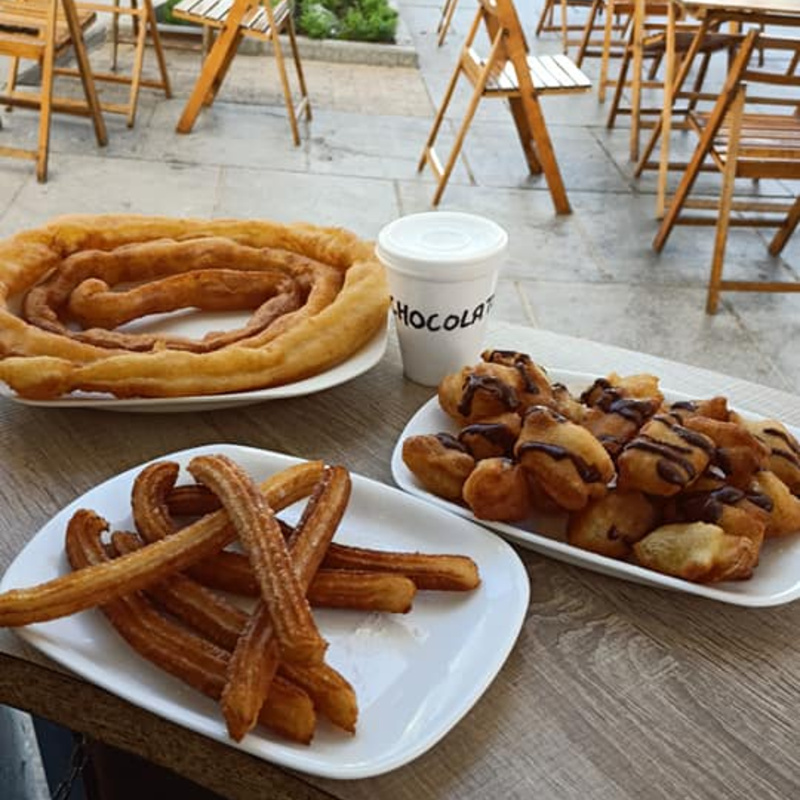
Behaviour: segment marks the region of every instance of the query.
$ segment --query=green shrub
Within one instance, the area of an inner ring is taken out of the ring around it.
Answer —
[[[328,38],[378,42],[393,42],[395,38],[398,15],[396,11],[390,7],[387,0],[301,0],[300,13],[298,23],[300,31],[312,38]]]

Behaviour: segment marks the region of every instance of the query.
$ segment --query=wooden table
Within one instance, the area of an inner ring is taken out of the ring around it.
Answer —
[[[656,213],[657,219],[664,216],[667,200],[667,183],[674,97],[682,86],[705,34],[719,25],[729,23],[737,30],[743,25],[763,25],[800,26],[800,0],[671,0],[667,25],[663,102],[663,110],[637,166],[635,174],[640,175],[647,163],[656,143],[660,142],[659,168]],[[688,16],[696,17],[700,22],[695,36],[679,70],[677,66],[675,33],[677,21]],[[641,6],[644,0],[636,0]]]
[[[597,800],[688,798],[767,800],[800,797],[800,636],[800,604],[753,611],[622,582],[520,551],[533,583],[530,612],[516,646],[503,670],[478,704],[435,749],[396,772],[363,781],[338,782],[291,773],[158,718],[70,674],[30,649],[12,631],[0,630],[0,702],[25,709],[146,757],[230,798],[386,800],[431,800],[435,798],[591,798]],[[179,415],[144,415],[36,409],[0,399],[0,572],[4,570],[42,524],[73,498],[118,472],[167,452],[209,442],[235,442],[347,463],[353,470],[391,484],[389,456],[404,423],[432,392],[403,380],[394,344],[381,364],[357,380],[319,395],[233,410]],[[741,408],[754,408],[800,426],[800,398],[645,355],[527,328],[500,325],[491,332],[491,344],[524,348],[545,365],[595,373],[649,371],[662,375],[662,385],[700,396],[721,391]]]

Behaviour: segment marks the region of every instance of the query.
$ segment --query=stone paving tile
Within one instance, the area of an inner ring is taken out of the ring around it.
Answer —
[[[274,171],[227,167],[223,169],[213,213],[217,216],[230,216],[246,218],[268,218],[284,222],[307,221],[320,225],[343,226],[364,237],[373,238],[385,224],[400,215],[395,185],[392,181],[321,175],[312,175]]]
[[[107,159],[66,154],[51,159],[51,179],[44,185],[31,180],[26,183],[0,221],[0,236],[39,225],[58,215],[68,213],[125,213],[158,214],[190,217],[211,215],[219,176],[219,168],[194,165],[190,167],[129,159]]]
[[[309,171],[316,173],[404,179],[413,179],[417,174],[417,166],[432,123],[428,118],[373,115],[366,126],[362,115],[324,110],[317,113],[310,128],[309,151]],[[448,125],[440,133],[441,147],[437,141],[437,151],[444,157],[452,145],[452,134]],[[463,162],[459,160],[451,178],[452,182],[469,183],[470,179]],[[429,168],[425,168],[420,179],[429,182],[436,181]]]
[[[604,276],[592,251],[592,246],[580,224],[577,215],[555,216],[549,193],[545,189],[534,191],[526,190],[475,188],[456,185],[448,187],[440,206],[441,210],[453,210],[474,213],[492,218],[505,227],[509,233],[509,256],[501,275],[506,278],[524,279],[533,277],[552,280],[567,280],[602,281]],[[431,187],[418,183],[398,182],[402,214],[406,214],[430,210]]]
[[[771,348],[761,346],[757,336],[727,309],[713,317],[704,312],[705,290],[676,286],[649,287],[618,284],[603,285],[574,282],[528,281],[520,284],[526,295],[538,326],[556,332],[568,334],[725,372],[739,377],[785,390],[793,390],[795,379],[785,377],[780,366],[773,360]]]

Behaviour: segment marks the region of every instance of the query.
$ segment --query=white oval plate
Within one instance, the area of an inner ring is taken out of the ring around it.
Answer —
[[[744,606],[769,606],[787,603],[800,597],[800,535],[767,540],[763,545],[758,566],[749,580],[702,585],[659,573],[637,565],[598,554],[567,544],[565,537],[565,515],[552,516],[535,515],[521,523],[511,524],[476,519],[468,507],[437,497],[423,488],[402,460],[402,443],[408,436],[444,432],[458,434],[458,425],[439,407],[438,398],[434,397],[419,409],[408,423],[397,441],[392,458],[392,475],[398,486],[408,492],[462,517],[475,521],[495,531],[516,544],[562,561],[607,575],[651,586],[681,591],[724,602]],[[547,370],[551,381],[564,383],[574,394],[578,394],[595,380],[596,376],[566,371]],[[688,396],[662,389],[668,401],[687,400]],[[795,436],[800,436],[800,431],[790,428]],[[739,412],[755,418],[759,415]]]
[[[20,397],[0,383],[0,395],[25,405],[52,408],[90,408],[109,411],[147,413],[174,413],[194,411],[209,411],[250,405],[268,401],[308,395],[332,388],[361,375],[377,364],[382,358],[386,349],[388,334],[386,326],[360,350],[345,361],[322,373],[300,381],[270,388],[224,394],[155,398],[116,398],[108,394],[77,392],[51,400],[32,400]]]
[[[100,611],[92,610],[54,621],[18,629],[19,635],[52,659],[107,690],[166,719],[277,764],[323,777],[351,779],[377,775],[405,764],[431,748],[468,712],[501,669],[519,633],[528,606],[529,586],[526,570],[512,548],[493,534],[393,488],[354,474],[352,496],[335,541],[376,548],[437,553],[460,553],[472,557],[479,567],[483,584],[473,592],[418,592],[412,611],[404,615],[316,609],[314,613],[322,633],[329,642],[328,659],[355,687],[360,709],[357,733],[353,737],[320,720],[311,746],[287,743],[260,727],[237,744],[228,738],[218,705],[142,659],[117,635]],[[94,508],[118,529],[130,529],[130,486],[142,467],[136,467],[95,487],[61,511],[37,533],[4,574],[0,590],[33,585],[70,571],[64,552],[64,534],[68,520],[77,508]],[[257,481],[300,460],[255,448],[221,444],[201,447],[163,456],[184,465],[198,453],[224,453],[237,460]]]

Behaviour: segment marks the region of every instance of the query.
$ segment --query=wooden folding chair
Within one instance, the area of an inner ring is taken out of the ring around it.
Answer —
[[[173,8],[174,16],[219,30],[217,37],[203,64],[202,70],[177,126],[178,133],[189,133],[202,107],[211,105],[219,91],[243,37],[250,37],[271,43],[283,90],[294,144],[300,146],[300,137],[297,119],[304,114],[307,121],[311,119],[311,109],[296,39],[291,0],[281,0],[275,6],[268,0],[232,0],[183,0]],[[301,99],[295,104],[289,82],[281,43],[279,37],[281,33],[287,33],[296,71]]]
[[[21,0],[0,0],[0,54],[11,57],[11,88],[0,94],[0,104],[40,109],[37,149],[33,150],[0,146],[0,156],[22,158],[36,161],[37,178],[41,183],[47,180],[51,114],[55,111],[91,116],[97,141],[100,146],[107,144],[107,134],[92,76],[83,38],[82,26],[87,27],[94,19],[94,12],[79,15],[73,0],[50,0],[46,3]],[[55,97],[53,93],[56,56],[70,46],[74,49],[85,96],[85,103],[74,99]],[[30,59],[38,62],[42,70],[41,92],[18,91],[14,87],[19,59]],[[63,8],[63,17],[59,13],[59,7]]]
[[[641,9],[644,17],[634,19],[624,51],[618,78],[613,82],[615,89],[607,121],[607,128],[614,128],[618,115],[631,116],[630,137],[630,158],[634,161],[638,160],[639,154],[641,129],[654,127],[656,118],[662,113],[662,107],[644,107],[641,100],[643,89],[663,89],[663,81],[655,78],[666,51],[666,31],[669,8],[662,0],[644,0]],[[685,110],[675,109],[676,113],[685,113],[694,109],[700,100],[716,100],[716,93],[701,93],[712,55],[718,52],[731,50],[739,37],[714,31],[704,34],[696,50],[692,49],[697,24],[679,24],[676,33],[676,54],[681,58],[688,55],[691,48],[691,57],[702,56],[692,88],[689,92],[679,92],[674,100],[688,99],[689,103]],[[631,101],[629,106],[622,105],[623,91],[626,87],[630,89]],[[650,74],[645,78],[643,63],[650,59]],[[632,74],[629,82],[628,77],[629,68]]]
[[[130,85],[129,97],[126,103],[113,103],[100,100],[102,111],[126,116],[127,127],[134,127],[140,88],[145,87],[163,90],[167,98],[171,98],[171,89],[165,60],[156,24],[156,19],[151,0],[142,0],[141,7],[136,0],[131,0],[130,7],[120,7],[120,0],[113,0],[113,4],[76,0],[75,5],[82,18],[91,15],[93,19],[96,13],[112,14],[112,72],[93,71],[94,81]],[[133,68],[130,75],[120,75],[117,71],[118,17],[128,15],[133,19],[135,35],[135,50]],[[161,80],[146,79],[142,77],[143,72],[145,47],[149,35],[156,54]],[[15,59],[11,64],[7,86],[9,92],[15,91],[18,65]],[[76,77],[79,73],[75,68],[55,67],[55,75]],[[30,4],[42,4],[42,0],[21,0]]]
[[[428,163],[438,180],[432,205],[439,203],[462,147],[467,131],[482,97],[508,100],[523,151],[532,174],[544,173],[557,213],[570,213],[570,207],[539,100],[540,95],[582,92],[591,89],[590,80],[564,55],[535,57],[528,55],[528,48],[512,0],[479,0],[479,6],[423,151],[418,167],[421,172]],[[459,79],[463,73],[473,86],[473,93],[450,154],[444,167],[435,150],[434,145]],[[489,55],[482,59],[473,49],[474,40],[483,25],[490,41]]]
[[[796,74],[800,41],[766,36],[753,29],[746,34],[714,108],[708,113],[691,112],[688,116],[689,125],[699,137],[698,145],[663,220],[653,245],[660,253],[675,224],[716,225],[716,233],[706,306],[708,313],[716,313],[720,291],[799,292],[800,283],[773,281],[732,281],[721,278],[729,226],[778,227],[769,247],[770,254],[777,257],[800,221],[800,195],[791,203],[757,200],[734,201],[735,178],[800,180],[800,119],[797,112],[800,107],[800,75]],[[723,174],[719,202],[688,197],[698,176],[708,161]],[[770,51],[791,53],[788,69],[763,69],[750,66],[756,45]],[[697,209],[713,216],[683,214],[684,209]],[[791,113],[773,113],[779,108],[789,108]],[[771,113],[761,113],[765,106],[772,108]],[[793,96],[787,96],[787,90],[793,90]]]

